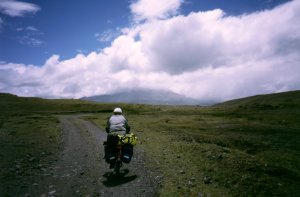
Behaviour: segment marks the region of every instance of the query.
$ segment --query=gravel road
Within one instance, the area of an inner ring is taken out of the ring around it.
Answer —
[[[60,116],[60,118],[63,142],[59,158],[51,164],[47,173],[49,175],[34,186],[28,196],[104,196],[158,196],[157,191],[157,184],[152,171],[146,168],[143,158],[143,151],[138,146],[135,146],[133,158],[129,164],[124,164],[121,170],[121,175],[117,176],[112,173],[112,169],[109,169],[109,165],[105,163],[103,157],[104,155],[103,142],[106,138],[106,133],[97,127],[92,123],[86,120],[81,119],[80,116],[74,115]]]

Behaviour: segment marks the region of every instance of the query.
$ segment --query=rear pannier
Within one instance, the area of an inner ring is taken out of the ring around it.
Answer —
[[[122,152],[123,150],[122,156],[122,160],[124,163],[128,163],[130,162],[133,155],[133,146],[131,145],[124,145],[123,149]]]

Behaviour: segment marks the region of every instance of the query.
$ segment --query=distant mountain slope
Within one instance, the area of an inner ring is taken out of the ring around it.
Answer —
[[[154,90],[146,90],[142,89],[144,90],[130,90],[117,93],[109,95],[101,95],[97,96],[85,97],[81,98],[82,100],[86,100],[107,103],[127,103],[146,104],[150,104],[171,105],[196,105],[200,104],[200,101],[194,100],[196,99],[189,98],[179,94],[174,93],[170,91]]]
[[[222,107],[223,106],[230,107],[234,107],[245,108],[245,107],[249,108],[253,107],[254,108],[268,108],[289,107],[287,108],[294,107],[300,107],[300,90],[296,90],[298,91],[292,91],[277,93],[263,95],[259,95],[248,97],[233,100],[227,101],[226,102],[214,105],[214,106],[218,106]]]

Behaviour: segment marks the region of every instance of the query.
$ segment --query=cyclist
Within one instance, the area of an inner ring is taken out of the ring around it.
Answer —
[[[113,115],[109,117],[109,118],[106,125],[106,132],[108,133],[107,138],[105,149],[105,158],[108,163],[110,163],[110,168],[113,168],[115,163],[115,159],[114,150],[119,138],[118,137],[117,135],[121,134],[122,135],[126,134],[130,132],[130,127],[127,120],[123,115],[122,113],[122,109],[118,107],[118,108],[114,108]]]

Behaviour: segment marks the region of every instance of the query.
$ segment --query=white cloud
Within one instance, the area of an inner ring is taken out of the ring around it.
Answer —
[[[140,21],[147,19],[156,19],[158,18],[163,19],[174,15],[178,13],[178,10],[183,0],[139,0],[132,4],[131,3],[130,9],[134,16],[134,18],[137,22]]]
[[[140,28],[140,35],[143,48],[146,52],[153,63],[155,69],[165,71],[174,74],[193,71],[200,68],[211,67],[231,66],[237,64],[267,57],[281,55],[289,50],[295,51],[300,48],[300,35],[298,21],[300,17],[299,10],[299,2],[293,2],[270,11],[265,11],[237,17],[227,16],[220,10],[216,10],[205,12],[192,13],[187,16],[178,16],[168,20],[159,21],[155,21],[146,24]]]
[[[40,10],[40,7],[34,4],[21,1],[13,0],[1,0],[0,3],[0,13],[1,13],[14,17],[20,16],[24,16],[27,13],[34,13]]]
[[[190,13],[186,16],[174,16],[168,19],[160,20],[159,18],[147,21],[134,27],[124,28],[121,35],[116,38],[110,46],[98,52],[93,52],[87,55],[80,54],[72,59],[61,61],[58,55],[51,56],[42,67],[37,67],[30,65],[1,63],[0,68],[0,92],[10,92],[18,95],[52,97],[78,97],[110,93],[125,88],[143,88],[166,89],[202,100],[215,100],[219,101],[257,94],[300,89],[300,23],[300,1],[292,1],[276,8],[241,16],[228,16],[221,10],[213,10],[205,12]]]

